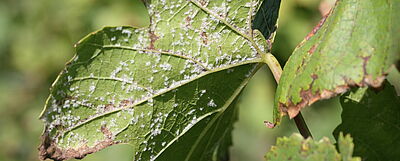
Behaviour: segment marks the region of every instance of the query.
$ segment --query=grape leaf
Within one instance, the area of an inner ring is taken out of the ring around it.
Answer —
[[[276,24],[277,22],[279,12],[281,0],[264,0],[262,4],[253,21],[253,29],[257,29],[258,30],[262,33],[265,38],[272,39],[271,34],[275,33],[275,32],[277,28]]]
[[[271,147],[270,151],[266,154],[265,159],[268,161],[319,161],[323,160],[326,161],[358,161],[362,160],[358,157],[352,157],[352,154],[354,146],[352,139],[349,135],[344,136],[341,134],[339,138],[338,144],[340,155],[337,151],[335,147],[328,138],[323,138],[319,141],[315,141],[310,138],[305,139],[299,134],[294,134],[288,138],[286,137],[278,138],[276,145]]]
[[[322,99],[327,99],[347,91],[352,87],[362,87],[366,86],[379,87],[382,83],[389,68],[394,62],[398,56],[399,32],[398,17],[394,18],[400,7],[394,5],[397,0],[378,1],[374,0],[339,0],[331,11],[329,15],[321,20],[320,22],[295,50],[285,66],[276,93],[274,109],[274,123],[278,125],[283,115],[288,114],[290,118],[295,117],[302,108]]]
[[[270,47],[260,31],[252,29],[252,22],[261,4],[261,0],[228,1],[184,0],[161,1],[145,1],[150,17],[150,26],[145,28],[119,27],[106,27],[87,36],[76,44],[76,54],[57,78],[50,91],[50,95],[40,118],[44,121],[45,127],[42,137],[42,143],[39,148],[41,159],[63,160],[73,158],[82,158],[86,155],[115,144],[131,144],[137,161],[142,160],[224,160],[227,156],[227,148],[231,143],[230,134],[236,115],[235,103],[237,97],[250,78],[263,63],[263,58]],[[273,23],[277,20],[267,20]],[[269,12],[278,12],[274,9]],[[269,10],[265,7],[264,12]]]
[[[388,83],[386,83],[382,91],[378,92],[368,89],[359,103],[347,97],[348,93],[342,96],[340,100],[343,109],[342,116],[342,122],[334,131],[334,135],[337,139],[340,132],[349,133],[353,136],[355,144],[357,145],[354,150],[355,155],[362,156],[365,161],[378,161],[395,160],[400,157],[400,124],[399,120],[400,116],[400,98],[396,93],[395,88]]]

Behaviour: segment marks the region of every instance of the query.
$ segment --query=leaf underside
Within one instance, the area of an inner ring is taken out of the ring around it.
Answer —
[[[260,0],[227,1],[185,0],[163,1],[154,1],[146,3],[150,17],[150,26],[146,28],[118,27],[106,27],[85,37],[76,46],[76,54],[60,74],[51,88],[50,95],[41,116],[45,124],[45,128],[39,149],[41,159],[63,160],[73,158],[82,158],[86,155],[115,144],[123,143],[132,145],[134,153],[134,160],[157,160],[161,161],[176,160],[194,161],[205,160],[227,160],[227,148],[231,145],[231,135],[232,125],[236,118],[237,111],[235,104],[237,97],[250,78],[262,64],[261,56],[271,48],[260,31],[252,29],[252,21],[261,4]],[[277,15],[274,20],[266,20],[270,22],[276,22]],[[277,12],[276,8],[270,12]],[[264,12],[269,10],[264,7]]]
[[[366,86],[379,87],[382,83],[389,68],[393,63],[399,54],[398,45],[399,41],[399,32],[398,17],[394,18],[399,7],[394,5],[397,0],[378,1],[374,0],[339,0],[329,15],[323,19],[295,50],[285,66],[277,90],[274,107],[274,123],[278,125],[282,117],[287,114],[292,118],[296,116],[302,108],[322,99],[327,99],[347,91],[352,87],[362,87]]]
[[[286,160],[300,161],[358,161],[362,160],[358,157],[352,157],[352,154],[354,145],[352,139],[349,135],[346,136],[340,135],[338,143],[340,153],[339,154],[334,145],[330,141],[328,138],[324,138],[319,141],[315,141],[310,138],[305,139],[299,134],[293,134],[292,136],[279,138],[278,137],[276,145],[271,147],[270,151],[266,154],[265,159],[268,161],[288,161]]]
[[[400,98],[397,94],[393,86],[388,83],[386,83],[382,91],[376,92],[370,89],[366,91],[363,98],[358,102],[348,98],[349,93],[341,97],[340,101],[343,109],[342,116],[342,122],[334,131],[334,135],[337,139],[340,132],[349,133],[353,136],[355,145],[354,154],[358,156],[362,156],[365,161],[376,161],[397,160],[400,156],[400,120],[399,122],[400,114]]]

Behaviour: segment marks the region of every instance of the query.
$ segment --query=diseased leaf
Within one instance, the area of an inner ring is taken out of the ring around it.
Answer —
[[[258,30],[252,30],[252,20],[261,4],[260,0],[228,1],[185,0],[159,1],[146,1],[150,17],[150,26],[146,28],[118,27],[106,27],[85,37],[76,46],[77,53],[58,77],[52,87],[51,92],[41,116],[45,124],[40,151],[40,159],[62,160],[72,158],[80,158],[114,144],[131,144],[135,154],[134,160],[158,160],[162,161],[179,160],[191,161],[212,160],[226,160],[228,148],[231,144],[231,130],[237,111],[234,106],[237,97],[250,78],[263,63],[263,57],[270,48],[269,44]],[[277,20],[267,20],[273,23]]]
[[[288,114],[290,118],[295,117],[301,109],[321,99],[326,99],[345,92],[352,87],[362,87],[366,86],[379,87],[385,78],[388,69],[393,63],[398,55],[399,29],[395,24],[399,19],[394,15],[400,8],[393,5],[398,0],[339,0],[329,15],[330,16],[324,18],[295,50],[285,66],[276,92],[274,112],[274,120],[275,124],[279,124],[282,116]]]
[[[352,139],[349,134],[346,136],[340,135],[338,144],[339,148],[340,154],[336,150],[334,145],[332,144],[328,138],[324,138],[319,141],[315,141],[310,138],[305,139],[299,134],[294,134],[288,138],[286,137],[278,138],[276,145],[271,147],[270,151],[266,154],[265,159],[268,161],[322,161],[358,161],[362,160],[358,157],[352,157],[352,155],[354,144],[352,143]]]
[[[355,145],[354,154],[363,157],[364,160],[369,161],[378,161],[397,160],[400,156],[400,120],[399,122],[400,114],[400,98],[396,93],[395,88],[388,83],[386,83],[383,90],[379,92],[376,92],[370,89],[366,93],[359,103],[347,98],[348,93],[341,97],[340,101],[343,109],[342,116],[342,122],[334,131],[334,136],[338,138],[340,132],[349,133],[353,136]]]

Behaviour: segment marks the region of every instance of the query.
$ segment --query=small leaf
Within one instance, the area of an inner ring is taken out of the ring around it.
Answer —
[[[368,87],[361,87],[359,88],[353,89],[350,91],[348,92],[350,93],[345,96],[347,100],[348,99],[356,102],[360,102],[362,98],[363,98],[365,94],[368,89]]]
[[[384,89],[377,93],[369,88],[366,93],[359,103],[347,98],[347,94],[341,97],[340,101],[343,109],[342,116],[342,122],[334,131],[334,135],[337,139],[340,132],[349,133],[353,136],[355,144],[357,145],[354,150],[354,154],[362,157],[367,161],[378,161],[395,160],[400,157],[400,132],[400,123],[399,119],[400,115],[400,98],[396,93],[395,88],[388,83],[386,83]]]
[[[278,138],[276,145],[271,147],[271,150],[267,153],[265,157],[267,161],[321,161],[321,160],[328,161],[360,161],[361,159],[357,157],[352,158],[353,145],[351,137],[348,135],[344,137],[341,135],[339,140],[339,144],[340,155],[328,138],[324,138],[319,141],[315,141],[310,138],[305,139],[299,134],[294,134],[288,138],[286,137]]]
[[[228,148],[231,144],[231,130],[237,111],[234,106],[238,96],[251,77],[263,63],[262,55],[265,55],[270,46],[260,32],[252,29],[252,21],[261,4],[260,0],[231,1],[181,0],[161,1],[145,1],[150,14],[150,26],[146,28],[118,27],[106,27],[85,37],[76,46],[76,54],[59,76],[53,85],[41,118],[45,124],[40,151],[41,159],[63,160],[73,158],[82,158],[86,155],[115,144],[131,144],[135,155],[134,160],[157,160],[161,161],[178,160],[190,161],[213,160],[222,160],[227,158]],[[273,22],[277,20],[267,20]]]
[[[279,124],[282,116],[288,114],[291,118],[295,117],[302,108],[322,99],[327,99],[347,91],[352,87],[363,87],[368,86],[377,87],[381,86],[389,67],[393,64],[398,54],[399,27],[395,25],[399,19],[393,17],[400,7],[393,5],[398,0],[339,0],[331,12],[328,17],[324,18],[295,50],[289,59],[284,68],[281,79],[277,88],[274,111],[274,118],[275,124]]]

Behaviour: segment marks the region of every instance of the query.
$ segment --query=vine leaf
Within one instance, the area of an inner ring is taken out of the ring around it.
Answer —
[[[354,146],[352,139],[349,135],[344,136],[340,133],[338,144],[340,155],[337,151],[335,147],[328,138],[323,138],[319,141],[315,141],[310,138],[305,139],[299,134],[292,134],[289,138],[287,137],[278,138],[276,145],[271,147],[270,151],[264,156],[267,161],[287,161],[291,160],[298,161],[322,161],[320,160],[329,161],[361,161],[361,158],[357,157],[352,157],[353,150]]]
[[[337,139],[340,132],[349,133],[353,136],[355,144],[357,145],[354,150],[355,155],[362,156],[364,160],[368,161],[391,160],[395,160],[400,157],[399,150],[400,152],[400,133],[399,135],[400,127],[399,117],[400,115],[400,98],[397,94],[393,86],[388,83],[386,83],[382,91],[378,92],[368,89],[359,103],[347,97],[350,93],[350,92],[342,96],[340,100],[343,109],[342,116],[342,122],[334,131],[334,135]]]
[[[106,27],[85,37],[76,44],[76,54],[54,82],[44,109],[40,117],[44,121],[45,126],[39,151],[41,159],[63,160],[73,158],[82,158],[86,155],[115,144],[132,144],[135,161],[144,160],[217,160],[226,159],[228,148],[231,144],[231,135],[232,125],[235,120],[237,111],[234,107],[237,97],[250,78],[263,63],[262,55],[265,55],[270,47],[260,31],[252,29],[252,22],[261,4],[261,0],[226,1],[188,0],[175,0],[145,1],[150,14],[150,26],[145,28],[119,27]],[[277,12],[276,8],[269,12]],[[270,9],[264,8],[264,13]],[[273,23],[277,20],[267,20]]]
[[[274,109],[274,123],[278,125],[282,117],[287,114],[292,118],[296,116],[302,108],[322,99],[327,99],[347,91],[352,87],[363,87],[368,86],[377,87],[381,86],[386,74],[398,55],[399,33],[398,17],[394,18],[399,7],[395,5],[396,0],[379,1],[371,0],[338,0],[328,16],[322,19],[320,22],[298,47],[295,50],[285,66],[276,93]]]
[[[262,33],[264,37],[269,39],[273,39],[273,38],[272,34],[276,32],[277,26],[276,26],[279,13],[280,6],[281,0],[265,0],[261,5],[261,6],[253,21],[253,29],[257,29],[258,30]]]

